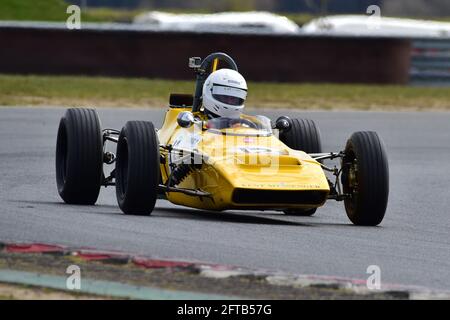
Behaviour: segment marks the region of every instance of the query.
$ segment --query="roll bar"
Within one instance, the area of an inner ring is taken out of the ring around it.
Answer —
[[[196,84],[194,97],[192,109],[192,112],[197,112],[200,108],[203,85],[206,79],[213,70],[213,66],[216,67],[218,61],[222,61],[228,64],[228,67],[233,70],[238,71],[237,65],[233,59],[228,55],[224,53],[220,52],[209,54],[202,62],[200,57],[195,57],[189,58],[189,67],[195,70],[196,74]]]

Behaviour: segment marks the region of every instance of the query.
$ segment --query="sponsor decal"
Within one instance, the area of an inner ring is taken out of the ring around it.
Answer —
[[[251,154],[265,154],[278,155],[287,154],[286,150],[270,148],[268,147],[254,146],[250,146],[244,145],[246,146],[237,146],[233,151],[240,153]]]
[[[198,134],[194,133],[195,134],[186,134],[185,132],[181,132],[183,133],[178,134],[174,140],[172,144],[173,147],[176,148],[192,150],[197,148],[198,144],[202,141],[202,136]]]

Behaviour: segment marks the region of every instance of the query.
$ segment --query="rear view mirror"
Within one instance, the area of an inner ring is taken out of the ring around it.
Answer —
[[[183,111],[185,112],[182,112],[178,115],[177,120],[178,125],[183,128],[188,128],[192,126],[195,121],[194,116],[191,112],[187,111]]]
[[[281,116],[276,120],[274,129],[277,129],[281,131],[289,131],[290,129],[290,124],[291,120],[289,117],[285,116]]]

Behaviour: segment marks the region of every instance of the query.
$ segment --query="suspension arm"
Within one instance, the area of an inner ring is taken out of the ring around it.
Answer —
[[[323,169],[324,170],[332,173],[334,177],[334,182],[329,179],[328,180],[330,187],[330,193],[327,199],[332,199],[337,201],[341,201],[351,196],[348,194],[344,194],[342,189],[342,184],[340,180],[341,175],[343,170],[342,165],[339,169],[337,166],[331,167],[327,166],[320,162],[320,164]],[[343,159],[346,154],[342,151],[338,152],[322,153],[318,153],[308,154],[317,161],[326,160]]]
[[[172,187],[161,184],[158,186],[158,190],[161,192],[177,192],[189,195],[195,196],[206,197],[210,197],[211,195],[210,193],[199,190],[189,189],[176,187]]]

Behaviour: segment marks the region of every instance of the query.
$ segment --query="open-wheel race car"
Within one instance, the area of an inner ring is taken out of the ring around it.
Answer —
[[[156,130],[151,121],[128,121],[121,130],[102,129],[97,113],[92,109],[74,108],[68,109],[59,124],[56,152],[56,177],[58,191],[65,203],[91,205],[96,203],[101,186],[115,186],[118,205],[125,214],[148,215],[153,211],[157,199],[166,199],[175,204],[207,210],[274,210],[293,215],[310,216],[329,199],[344,201],[345,209],[350,220],[357,225],[378,225],[384,217],[387,205],[389,188],[387,159],[384,145],[377,133],[370,131],[355,132],[351,135],[342,151],[323,153],[319,130],[315,123],[308,119],[292,119],[283,115],[273,122],[268,117],[243,115],[233,118],[226,117],[210,118],[204,115],[202,104],[202,88],[209,74],[217,68],[218,62],[227,64],[229,69],[237,71],[237,66],[231,57],[222,53],[214,53],[203,59],[190,57],[189,65],[196,72],[196,89],[194,95],[172,94],[162,127]],[[106,145],[116,144],[115,152],[107,151]],[[109,164],[114,166],[108,175],[105,169]]]

